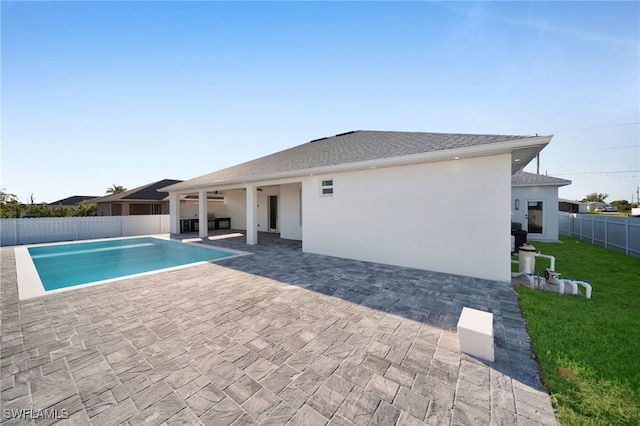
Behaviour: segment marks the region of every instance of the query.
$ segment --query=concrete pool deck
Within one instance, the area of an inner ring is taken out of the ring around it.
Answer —
[[[215,235],[206,244],[252,252],[251,255],[18,302],[13,247],[2,247],[1,294],[1,378],[2,424],[51,424],[57,420],[31,417],[60,417],[62,424],[197,424],[214,425],[275,424],[341,425],[482,424],[558,424],[548,395],[543,389],[515,294],[510,284],[310,254],[301,252],[299,243],[260,233],[258,246],[247,246],[242,236]],[[455,326],[464,306],[494,313],[495,362],[488,363],[460,353]]]

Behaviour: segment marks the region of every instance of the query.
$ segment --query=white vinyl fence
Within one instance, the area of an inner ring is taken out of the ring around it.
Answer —
[[[622,252],[628,255],[640,258],[640,218],[632,217],[622,217],[559,212],[559,233],[563,235],[572,236],[596,245]]]
[[[88,239],[143,235],[169,233],[170,215],[135,215],[133,216],[106,216],[84,217],[40,218],[0,219],[0,245],[5,246],[62,241],[84,240]]]

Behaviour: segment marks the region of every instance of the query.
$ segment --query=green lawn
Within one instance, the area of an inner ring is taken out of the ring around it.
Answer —
[[[556,269],[564,278],[589,279],[593,289],[591,299],[534,290],[523,287],[517,287],[521,307],[544,380],[553,398],[562,425],[605,425],[640,424],[640,259],[609,250],[569,237],[560,237],[562,243],[532,243],[541,253],[556,256]],[[549,264],[548,260],[536,257],[536,272],[541,273]]]

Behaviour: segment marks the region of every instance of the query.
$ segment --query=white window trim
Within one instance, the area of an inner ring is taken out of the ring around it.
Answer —
[[[334,194],[334,182],[333,178],[328,178],[330,179],[322,179],[320,183],[320,196],[325,197],[332,197]],[[325,191],[329,191],[330,192],[325,192]]]

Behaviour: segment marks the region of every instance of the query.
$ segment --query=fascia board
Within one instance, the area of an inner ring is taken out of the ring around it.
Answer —
[[[561,182],[555,182],[533,183],[517,183],[510,185],[513,187],[531,187],[550,186],[555,186],[557,187],[570,185],[573,182],[569,181],[563,181]]]

